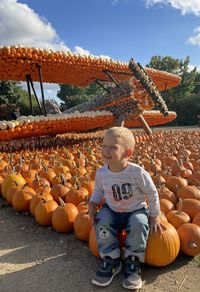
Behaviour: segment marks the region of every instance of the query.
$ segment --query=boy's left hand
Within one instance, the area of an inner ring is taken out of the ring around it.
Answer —
[[[157,232],[162,233],[162,229],[161,222],[159,216],[153,217],[150,216],[149,219],[150,233],[153,234],[151,233]]]

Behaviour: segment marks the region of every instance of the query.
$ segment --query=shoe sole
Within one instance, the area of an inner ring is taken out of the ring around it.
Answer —
[[[123,281],[123,287],[130,290],[137,290],[142,288],[142,283],[137,286],[133,286],[129,285],[131,286],[126,286]]]
[[[103,283],[96,281],[94,280],[96,279],[92,279],[92,283],[98,286],[104,287],[109,285],[113,280],[114,277],[118,274],[119,274],[122,269],[122,263],[121,261],[119,266],[112,276],[109,280],[110,281],[105,282],[107,283]]]

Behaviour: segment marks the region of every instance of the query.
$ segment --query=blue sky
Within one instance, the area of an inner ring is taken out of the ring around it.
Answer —
[[[91,54],[97,56],[107,56],[113,59],[127,61],[132,57],[143,65],[149,63],[152,56],[159,55],[163,57],[170,56],[174,58],[183,59],[190,56],[190,65],[200,67],[200,0],[54,0],[0,0],[0,46],[23,44],[22,45],[31,47],[51,48],[55,50],[70,50],[76,53]],[[45,97],[55,97],[57,92],[58,86],[54,84],[45,84]]]

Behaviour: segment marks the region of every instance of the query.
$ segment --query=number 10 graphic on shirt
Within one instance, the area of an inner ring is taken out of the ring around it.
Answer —
[[[130,183],[124,183],[126,184],[122,184],[121,186],[116,184],[112,185],[113,197],[115,201],[119,201],[124,199],[127,200],[134,195],[133,194],[132,188]]]

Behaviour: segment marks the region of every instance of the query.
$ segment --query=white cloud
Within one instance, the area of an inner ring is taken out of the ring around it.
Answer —
[[[19,3],[15,0],[0,0],[0,33],[1,45],[21,45],[29,47],[33,46],[43,48],[50,48],[54,50],[70,50],[59,37],[55,30],[49,22],[45,19],[41,17],[25,4]]]
[[[197,27],[194,31],[195,35],[190,37],[187,41],[187,43],[194,45],[196,45],[200,46],[200,27]]]
[[[77,54],[82,55],[86,55],[86,56],[90,55],[90,52],[89,51],[82,48],[78,46],[75,46],[75,50],[74,53]]]
[[[25,4],[20,3],[16,0],[0,0],[0,46],[15,46],[20,45],[28,47],[35,47],[66,51],[70,50],[68,46],[60,39],[56,31],[52,26],[45,18],[40,16],[32,9]],[[55,84],[44,83],[45,98],[53,98],[57,101],[60,101],[56,96],[59,89],[59,85]],[[88,55],[91,53],[89,51],[84,49],[77,45],[74,52],[78,54],[84,55]],[[38,82],[34,82],[34,85],[39,98],[41,98],[40,86]],[[22,87],[27,90],[26,82],[22,82]]]
[[[200,65],[188,65],[189,72],[191,72],[196,66],[197,72],[199,72],[200,74]]]
[[[147,7],[160,4],[161,5],[169,5],[174,8],[180,10],[182,15],[189,14],[193,14],[197,16],[200,16],[200,0],[142,0],[146,3]]]

